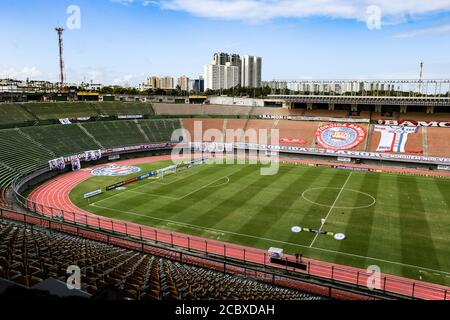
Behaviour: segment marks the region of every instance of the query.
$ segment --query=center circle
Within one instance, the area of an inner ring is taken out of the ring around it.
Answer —
[[[336,187],[318,187],[316,188],[311,188],[304,191],[300,196],[306,201],[319,206],[338,209],[348,209],[346,210],[355,209],[361,209],[368,208],[376,204],[376,199],[371,195],[367,193],[361,191],[350,189],[344,189]],[[358,205],[349,207],[337,206],[333,205],[333,202],[335,202],[337,197],[341,197],[347,193],[355,193],[359,195],[363,195],[364,199],[359,207]],[[336,195],[332,199],[331,203],[326,203],[320,200],[320,195],[324,195],[325,193],[331,191]],[[313,195],[319,196],[315,198],[319,200],[314,200]]]

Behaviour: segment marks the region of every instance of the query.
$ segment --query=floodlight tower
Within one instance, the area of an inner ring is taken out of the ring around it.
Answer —
[[[422,60],[420,63],[420,70],[419,77],[418,90],[419,94],[421,93],[422,89],[423,75],[423,71],[424,63]]]
[[[60,27],[56,27],[55,30],[58,34],[59,53],[59,57],[60,77],[60,88],[63,89],[64,85],[64,69],[63,50],[63,40],[62,36],[64,29]]]

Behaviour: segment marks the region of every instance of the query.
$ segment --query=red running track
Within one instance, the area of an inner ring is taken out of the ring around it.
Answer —
[[[94,168],[103,166],[103,165],[64,174],[41,185],[30,194],[28,201],[30,209],[47,216],[54,216],[62,211],[64,220],[90,225],[95,228],[120,232],[130,235],[147,239],[226,256],[232,258],[265,265],[271,265],[268,261],[267,251],[200,237],[188,235],[103,217],[98,216],[77,207],[69,200],[69,194],[74,187],[91,176],[90,171]],[[379,284],[379,288],[391,292],[423,299],[437,300],[450,299],[450,288],[445,286],[416,281],[396,276],[382,274]],[[318,276],[367,287],[369,275],[366,270],[305,258],[304,262],[308,263],[308,273]],[[115,162],[122,165],[133,165],[166,160],[170,160],[170,156],[155,156]],[[281,159],[280,161],[292,162],[305,164],[312,163],[303,160]],[[413,174],[434,174],[434,172],[413,170],[406,171]],[[314,162],[314,164],[330,165],[330,162]],[[387,168],[386,171],[397,172],[401,169]],[[288,259],[296,260],[294,256],[287,256]],[[380,167],[373,167],[379,171]],[[340,162],[333,165],[342,165]],[[442,172],[435,175],[444,175]],[[294,270],[303,273],[306,271]],[[272,265],[277,267],[284,268],[277,265]]]

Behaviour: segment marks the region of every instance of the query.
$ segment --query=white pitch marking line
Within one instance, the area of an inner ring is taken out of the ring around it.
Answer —
[[[173,179],[167,183],[162,182],[158,179],[155,179],[154,183],[164,185],[169,185],[183,179],[185,179],[191,176],[198,174],[198,172],[195,172],[188,175],[184,175],[184,177],[182,174],[178,174],[178,175],[182,175],[174,179]],[[149,184],[147,183],[145,184],[143,184],[137,187],[132,189],[133,190],[138,189],[147,185]],[[166,180],[170,178],[165,178]],[[164,178],[160,179],[163,180],[164,180]],[[176,172],[175,174],[177,174]]]
[[[91,206],[96,207],[101,209],[114,211],[142,217],[146,217],[152,219],[165,222],[170,222],[174,224],[195,229],[201,229],[207,231],[211,231],[222,232],[222,233],[235,235],[267,241],[289,245],[321,251],[355,257],[363,259],[367,259],[403,266],[419,269],[444,273],[442,274],[447,274],[450,279],[450,273],[445,271],[432,269],[424,267],[418,266],[392,261],[376,258],[338,251],[316,247],[309,248],[308,246],[284,241],[261,237],[244,234],[228,231],[218,229],[210,228],[179,222],[172,220],[159,218],[134,212],[126,211],[106,207],[98,206],[100,205],[91,204]]]
[[[330,214],[334,208],[340,196],[348,182],[353,172],[351,171],[342,187],[341,187],[340,191],[337,196],[335,200],[329,210],[320,227],[319,231],[322,231],[322,229],[328,218]],[[312,247],[317,238],[319,234],[320,233],[316,233],[316,234],[309,247]]]
[[[224,176],[222,177],[217,179],[197,189],[192,191],[178,199],[179,200],[181,200],[191,195],[192,194],[197,192],[211,185],[216,182],[221,180],[225,178],[229,178],[228,176]]]
[[[179,200],[179,198],[163,195],[156,194],[145,192],[136,191],[132,190],[126,190],[125,192],[133,193],[138,194],[149,196],[152,196],[165,198],[173,200]]]
[[[219,178],[207,184],[192,191],[187,194],[180,197],[173,197],[165,195],[161,195],[147,192],[135,191],[135,190],[139,188],[134,188],[129,190],[125,190],[122,192],[125,192],[139,194],[150,196],[159,197],[177,201],[181,200],[187,197],[192,194],[210,186],[212,184],[223,179],[227,179],[227,181],[226,182],[214,187],[219,187],[228,184],[230,180],[228,176],[224,176],[224,177]],[[92,204],[93,205],[94,205],[100,202],[111,198],[120,194],[122,193],[118,193],[118,194],[112,196],[108,198],[103,199]]]
[[[113,195],[100,200],[93,203],[94,204],[96,204],[112,198],[116,196],[120,195],[124,192],[130,192],[134,190],[136,190],[140,188],[146,186],[150,184],[158,183],[160,181],[156,179],[154,180],[146,181],[146,182],[135,187],[130,189],[125,190],[122,192],[117,193]],[[197,171],[196,173],[190,174],[189,175],[180,177],[168,183],[161,183],[159,184],[166,185],[170,185],[170,184],[182,179],[189,177],[198,173]],[[177,198],[171,197],[168,198],[176,199]],[[139,193],[136,191],[135,191],[135,193]]]

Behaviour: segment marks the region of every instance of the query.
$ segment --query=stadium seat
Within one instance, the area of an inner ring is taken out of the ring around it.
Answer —
[[[294,290],[273,286],[247,278],[218,272],[124,249],[70,235],[42,230],[37,227],[30,229],[23,225],[0,218],[0,277],[8,279],[25,286],[30,287],[50,277],[65,281],[67,265],[78,265],[81,269],[82,289],[93,294],[106,287],[112,285],[121,290],[124,299],[143,300],[216,299],[256,299],[311,300],[322,299],[317,296]]]

